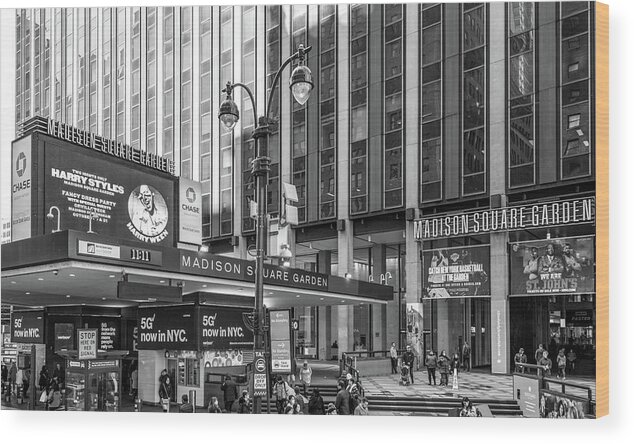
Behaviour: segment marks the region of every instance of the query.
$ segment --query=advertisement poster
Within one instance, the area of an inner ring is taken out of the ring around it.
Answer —
[[[54,343],[55,351],[63,351],[74,350],[74,323],[55,323],[54,329],[55,335]]]
[[[201,245],[202,241],[202,184],[185,178],[179,178],[179,242]]]
[[[60,228],[86,231],[89,227],[98,234],[116,237],[125,240],[141,241],[150,244],[173,245],[173,229],[175,221],[173,202],[174,184],[172,180],[143,172],[133,166],[128,167],[105,160],[97,154],[84,152],[68,147],[62,147],[49,144],[45,150],[45,208],[56,207],[59,211]],[[57,215],[54,210],[53,218],[45,218],[45,229],[48,234],[57,228]]]
[[[289,373],[292,369],[291,364],[292,358],[291,335],[290,314],[290,310],[281,310],[273,311],[269,311],[270,327],[271,349],[271,365],[273,373]]]
[[[220,308],[199,306],[199,329],[201,346],[207,348],[212,348],[216,350],[252,349],[254,344],[254,339],[253,332],[247,328],[244,322],[242,314],[248,310],[233,308]]]
[[[203,359],[204,367],[207,368],[226,367],[243,365],[245,360],[242,350],[207,350],[203,352]]]
[[[512,245],[510,255],[511,294],[520,295],[525,295],[581,293],[595,293],[595,274],[594,237],[578,237],[576,238],[564,238],[525,242]]]
[[[137,346],[139,350],[158,350],[165,349],[188,350],[198,350],[196,322],[193,317],[195,316],[193,306],[178,306],[176,307],[140,307],[137,314],[138,324],[138,342]]]
[[[31,237],[31,212],[32,168],[31,149],[32,143],[30,136],[13,143],[12,148],[12,171],[11,218],[11,240],[16,241]]]
[[[109,320],[107,321],[101,321],[99,327],[99,349],[105,351],[117,349],[119,348],[119,321]]]
[[[16,343],[44,343],[44,318],[43,311],[32,311],[16,312],[18,311],[12,313],[11,324],[11,342]]]
[[[513,394],[514,398],[518,403],[525,417],[535,418],[540,417],[538,397],[539,397],[540,388],[539,390],[540,382],[538,378],[533,376],[525,376],[517,374],[513,374]]]
[[[489,277],[490,261],[489,246],[465,246],[461,247],[423,251],[423,297],[430,298],[466,297],[485,296],[490,296],[490,290]]]
[[[565,419],[584,419],[588,406],[588,402],[580,399],[566,396],[562,394],[542,390],[540,397],[540,418]]]
[[[425,354],[423,324],[423,303],[407,303],[407,331],[406,335],[407,339],[407,344],[411,345],[414,353],[417,356],[425,356]]]
[[[78,341],[78,360],[91,359],[97,359],[97,345],[98,329],[77,329]]]

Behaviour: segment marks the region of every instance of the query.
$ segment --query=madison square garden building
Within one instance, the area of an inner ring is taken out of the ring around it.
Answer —
[[[249,247],[255,243],[255,225],[248,212],[255,188],[251,173],[253,121],[250,102],[242,89],[233,92],[242,116],[233,131],[227,132],[216,118],[226,82],[242,82],[252,89],[262,115],[267,94],[273,93],[273,115],[278,117],[270,143],[271,170],[268,191],[268,209],[272,222],[280,218],[284,182],[296,185],[299,224],[292,229],[290,268],[390,286],[394,296],[387,304],[333,300],[307,305],[298,297],[286,305],[300,324],[293,341],[298,358],[328,359],[345,350],[388,350],[391,343],[412,344],[417,355],[428,349],[457,353],[467,341],[472,349],[471,366],[508,374],[517,348],[524,347],[530,359],[539,342],[550,348],[575,347],[580,372],[593,374],[595,354],[595,279],[594,6],[592,2],[513,3],[238,6],[16,9],[16,128],[38,115],[174,162],[174,175],[202,183],[202,240],[212,254],[250,261]],[[314,90],[304,106],[294,101],[288,86],[290,69],[283,72],[279,89],[269,90],[278,67],[301,44],[313,46],[306,61],[313,74]]]

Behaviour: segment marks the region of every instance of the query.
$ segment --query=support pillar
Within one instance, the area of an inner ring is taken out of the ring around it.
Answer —
[[[370,342],[372,350],[386,350],[389,348],[386,343],[386,306],[383,304],[372,304],[372,314],[370,331],[371,337]],[[396,280],[394,277],[387,279],[386,272],[386,247],[382,244],[376,244],[371,249],[372,267],[371,274],[374,283],[389,285],[393,285]]]
[[[318,359],[323,360],[330,360],[331,356],[330,350],[332,342],[331,329],[331,306],[320,306],[318,309]],[[319,251],[317,255],[317,272],[330,275],[331,265],[331,251]]]

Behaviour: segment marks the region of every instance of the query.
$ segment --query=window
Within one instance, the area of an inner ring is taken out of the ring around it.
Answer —
[[[200,387],[200,379],[199,375],[200,371],[200,362],[198,359],[186,358],[179,358],[178,363],[178,384],[180,385],[192,387]]]

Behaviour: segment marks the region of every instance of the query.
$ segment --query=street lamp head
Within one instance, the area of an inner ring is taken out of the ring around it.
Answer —
[[[300,63],[293,71],[290,78],[290,88],[295,99],[300,105],[304,105],[307,101],[313,88],[312,74],[309,68],[303,64],[303,60],[300,60]]]
[[[220,105],[218,117],[219,119],[227,130],[230,131],[234,128],[239,119],[239,112],[238,108],[236,104],[232,99],[230,94],[227,94],[227,97]]]

